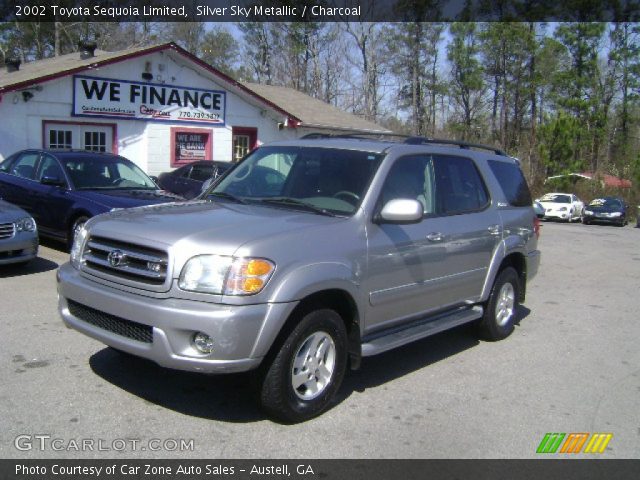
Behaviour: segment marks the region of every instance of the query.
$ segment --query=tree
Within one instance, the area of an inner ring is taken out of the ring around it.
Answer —
[[[230,32],[224,26],[216,25],[210,30],[206,32],[202,40],[202,47],[201,45],[202,54],[201,58],[206,62],[218,70],[233,77],[237,76],[237,60],[240,56],[240,48],[238,43]]]
[[[451,79],[449,92],[453,103],[458,108],[461,118],[454,126],[460,133],[463,140],[481,136],[475,127],[482,127],[478,122],[483,103],[483,95],[485,88],[482,68],[478,58],[479,48],[476,23],[470,22],[455,22],[450,25],[451,40],[447,47],[448,59],[451,65]]]

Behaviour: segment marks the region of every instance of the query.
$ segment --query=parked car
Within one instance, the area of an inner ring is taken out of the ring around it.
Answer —
[[[158,177],[158,183],[160,187],[168,191],[181,196],[187,199],[191,199],[200,194],[203,187],[203,183],[211,179],[215,180],[217,178],[229,169],[232,164],[229,162],[207,161],[196,161],[170,172],[161,173]]]
[[[116,349],[151,360],[165,367],[199,372],[226,373],[258,369],[260,405],[272,416],[288,422],[303,421],[324,411],[335,396],[348,366],[358,368],[362,357],[374,355],[459,325],[475,322],[482,337],[493,340],[505,338],[514,330],[519,302],[524,301],[527,282],[537,273],[540,255],[537,245],[539,226],[524,176],[516,160],[486,146],[490,153],[469,149],[467,143],[445,146],[432,139],[409,139],[406,143],[323,137],[276,143],[256,149],[208,191],[204,199],[177,205],[117,211],[89,220],[76,237],[69,261],[58,271],[59,313],[69,326]]]
[[[36,224],[33,218],[25,211],[15,206],[0,199],[0,265],[11,264],[25,264],[37,256],[38,250],[38,233]]]
[[[533,204],[534,211],[537,217],[540,218],[544,218],[545,214],[545,209],[543,205],[538,201],[534,201]]]
[[[609,196],[594,199],[584,208],[582,222],[587,225],[591,223],[611,223],[620,226],[624,226],[627,222],[627,218],[628,206],[623,199],[616,197]]]
[[[545,208],[544,219],[555,219],[570,222],[581,219],[582,211],[584,204],[576,195],[567,193],[548,193],[536,200]]]
[[[163,191],[135,164],[123,157],[111,154],[86,151],[63,151],[30,149],[14,153],[0,164],[0,195],[7,201],[22,208],[34,217],[41,235],[65,241],[71,244],[74,233],[91,217],[115,209],[154,204],[180,200],[179,196]]]

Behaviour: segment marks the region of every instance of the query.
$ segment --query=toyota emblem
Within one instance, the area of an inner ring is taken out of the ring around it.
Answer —
[[[123,266],[126,262],[126,256],[121,250],[115,249],[117,250],[113,250],[108,254],[107,259],[109,263],[112,267],[118,267]]]

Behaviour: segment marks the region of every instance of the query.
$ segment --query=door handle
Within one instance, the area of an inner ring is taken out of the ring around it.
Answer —
[[[496,236],[500,235],[502,228],[501,230],[501,226],[496,224],[497,225],[492,225],[488,227],[488,230],[490,234]]]
[[[440,242],[444,240],[444,236],[442,233],[438,232],[433,232],[435,233],[431,233],[426,236],[426,239],[432,242]]]

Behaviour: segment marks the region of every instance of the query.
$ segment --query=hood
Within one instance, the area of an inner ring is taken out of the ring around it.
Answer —
[[[239,247],[248,242],[285,233],[289,231],[299,231],[314,228],[325,228],[329,225],[345,221],[345,218],[331,217],[284,209],[255,205],[242,205],[223,202],[193,201],[144,207],[112,212],[95,217],[89,223],[91,234],[126,241],[164,250],[171,246],[178,264],[182,257],[189,258],[196,253],[203,254],[233,255]]]
[[[14,205],[0,199],[0,222],[4,222],[11,221],[24,217],[31,216],[22,209]]]
[[[128,208],[184,200],[179,196],[163,190],[126,190],[122,189],[102,190],[96,189],[94,190],[76,190],[75,193],[83,198],[103,206],[108,209],[115,208]]]

